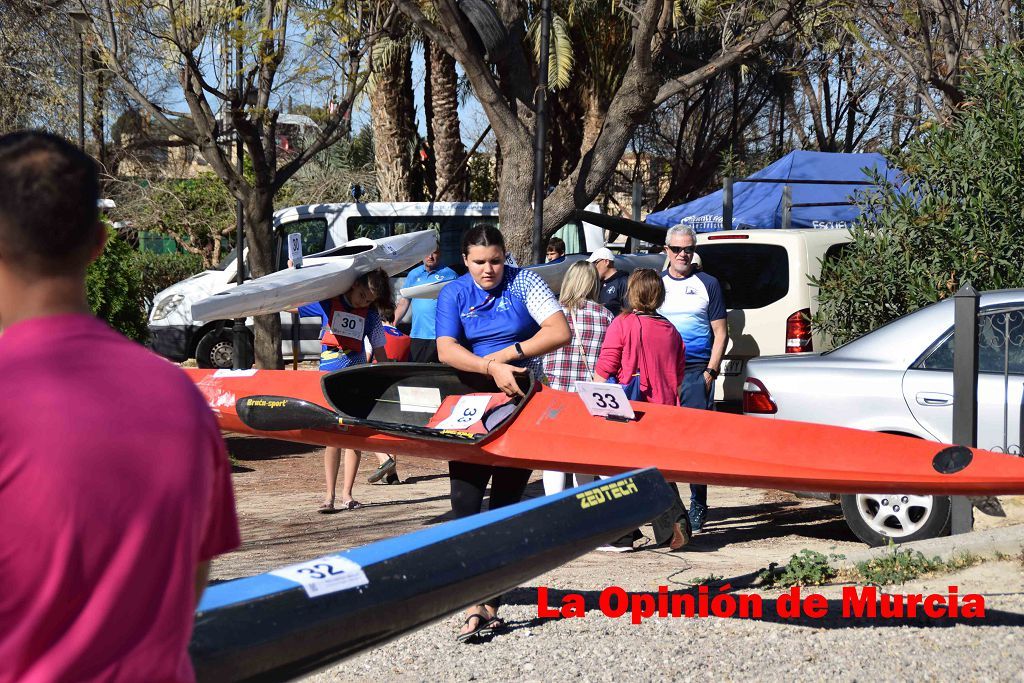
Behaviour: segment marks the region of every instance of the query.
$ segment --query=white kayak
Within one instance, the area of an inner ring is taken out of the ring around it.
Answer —
[[[574,254],[566,256],[564,260],[558,263],[528,266],[529,269],[540,275],[553,291],[558,294],[564,277],[568,269],[573,263],[586,259],[589,254]],[[663,254],[627,254],[615,256],[615,269],[627,273],[639,268],[650,268],[660,272],[663,268],[665,259]],[[400,289],[400,295],[409,299],[436,299],[442,289],[449,281],[436,283],[431,283]]]
[[[304,304],[329,298],[347,291],[360,275],[379,268],[393,276],[415,265],[436,248],[436,232],[427,230],[373,240],[368,238],[358,238],[350,241],[327,256],[304,258],[301,268],[289,268],[244,283],[197,302],[192,307],[192,317],[197,320],[231,319],[278,312]]]

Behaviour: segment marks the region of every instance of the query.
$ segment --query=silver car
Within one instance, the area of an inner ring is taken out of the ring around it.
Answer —
[[[952,442],[953,368],[953,299],[947,299],[902,317],[828,353],[766,357],[749,361],[744,389],[744,413],[770,419],[783,419],[819,423],[903,435],[947,443]],[[978,447],[1020,455],[1022,396],[1024,389],[1024,289],[987,292],[981,295],[979,319]],[[950,515],[949,498],[940,496],[866,494],[827,496],[840,501],[848,525],[859,538],[871,545],[917,540],[948,533]]]

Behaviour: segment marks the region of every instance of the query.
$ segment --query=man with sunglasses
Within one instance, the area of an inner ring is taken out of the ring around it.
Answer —
[[[716,278],[696,269],[694,264],[696,233],[690,226],[678,225],[667,231],[665,252],[668,258],[668,267],[662,275],[667,297],[658,312],[673,323],[685,343],[685,366],[680,401],[683,407],[714,410],[714,384],[719,372],[727,338],[726,312],[721,287]],[[703,528],[707,514],[707,485],[691,484],[691,502],[689,514],[692,529],[695,533]]]

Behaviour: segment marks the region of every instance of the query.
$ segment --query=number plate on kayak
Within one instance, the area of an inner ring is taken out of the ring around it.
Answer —
[[[300,584],[310,598],[343,590],[367,585],[369,582],[361,566],[349,559],[338,556],[326,556],[305,562],[284,567],[268,573]]]
[[[454,406],[450,415],[434,427],[440,430],[464,430],[482,419],[491,399],[491,395],[467,395],[460,398]]]
[[[627,398],[621,385],[612,383],[581,382],[577,381],[576,388],[588,411],[593,416],[631,420],[635,419],[635,414]]]
[[[301,233],[290,233],[288,236],[288,249],[289,259],[292,263],[292,267],[297,268],[301,267],[303,258]]]

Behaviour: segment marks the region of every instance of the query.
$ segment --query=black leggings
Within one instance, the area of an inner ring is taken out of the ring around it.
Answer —
[[[457,519],[481,513],[484,494],[488,481],[492,482],[489,509],[493,510],[505,506],[517,503],[521,500],[531,474],[531,470],[516,468],[500,467],[455,461],[450,461],[449,465],[452,509]],[[501,595],[483,603],[495,609],[501,604]]]

